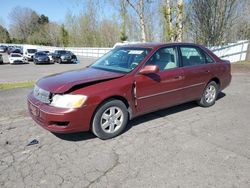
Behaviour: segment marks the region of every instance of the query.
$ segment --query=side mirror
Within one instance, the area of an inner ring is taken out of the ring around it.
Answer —
[[[155,74],[159,72],[159,66],[155,65],[146,65],[146,66],[142,68],[139,72],[141,74]]]

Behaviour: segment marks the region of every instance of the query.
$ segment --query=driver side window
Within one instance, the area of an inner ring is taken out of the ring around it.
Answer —
[[[161,72],[162,71],[163,71],[171,69],[178,67],[177,58],[176,48],[172,47],[165,47],[167,48],[162,48],[160,49],[156,52],[155,53],[146,64],[149,65],[158,65]]]

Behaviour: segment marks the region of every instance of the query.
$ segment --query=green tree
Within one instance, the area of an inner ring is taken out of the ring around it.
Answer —
[[[38,22],[38,23],[42,25],[50,23],[49,22],[49,18],[43,14],[39,17]]]
[[[10,43],[11,42],[8,30],[1,25],[0,26],[0,42],[3,43]]]
[[[62,24],[60,33],[61,37],[61,40],[64,47],[67,47],[69,43],[69,35],[67,29],[66,31],[64,24],[63,26]]]

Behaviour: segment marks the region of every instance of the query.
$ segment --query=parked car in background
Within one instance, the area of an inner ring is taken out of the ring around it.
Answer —
[[[173,43],[167,44],[143,43],[118,47],[112,50],[100,58],[95,63],[84,69],[67,72],[45,77],[37,81],[33,90],[28,96],[28,107],[31,117],[39,124],[46,129],[52,132],[65,133],[87,131],[91,130],[95,135],[102,139],[108,139],[116,136],[122,133],[130,119],[144,114],[190,101],[196,101],[200,106],[207,107],[214,105],[219,92],[226,88],[231,83],[231,73],[230,62],[223,60],[218,57],[205,47],[198,45],[186,43]]]
[[[33,58],[34,64],[49,64],[51,63],[49,58],[47,54],[43,51],[40,51],[35,53]]]
[[[3,64],[3,58],[1,53],[0,56],[0,64]]]
[[[48,57],[49,57],[51,63],[54,63],[53,54],[55,53],[48,53]]]
[[[24,60],[28,62],[29,61],[33,61],[33,57],[34,55],[37,51],[37,49],[24,47],[23,50],[23,52]]]
[[[76,63],[77,59],[76,55],[74,55],[71,51],[61,50],[56,50],[52,55],[53,61],[60,64],[61,63]]]
[[[12,64],[20,64],[24,63],[24,61],[23,56],[19,53],[11,53],[9,56],[9,63]]]
[[[1,45],[0,48],[0,53],[5,53],[7,50],[7,46],[3,45]]]
[[[7,54],[8,53],[9,56],[12,52],[13,53],[21,54],[22,56],[23,53],[21,49],[17,48],[10,48],[12,49],[8,50]]]

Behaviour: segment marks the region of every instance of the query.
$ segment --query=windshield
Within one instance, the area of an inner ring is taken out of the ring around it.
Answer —
[[[69,51],[61,50],[57,50],[59,51],[56,51],[54,52],[61,55],[69,53],[67,52]]]
[[[23,57],[19,54],[11,54],[11,57]]]
[[[110,71],[128,73],[135,69],[151,50],[152,49],[144,48],[137,48],[123,47],[125,48],[120,48],[114,49],[109,52],[96,61],[95,63],[91,65],[91,67],[96,68],[102,69]]]
[[[47,54],[43,52],[39,52],[35,53],[35,56],[47,56]]]
[[[27,49],[27,52],[30,53],[36,53],[38,51],[35,49]]]

